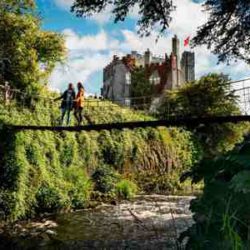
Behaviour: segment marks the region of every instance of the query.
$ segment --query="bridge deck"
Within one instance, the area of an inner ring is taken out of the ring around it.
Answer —
[[[86,131],[93,131],[108,130],[119,129],[117,130],[126,129],[130,129],[150,127],[158,127],[165,126],[163,127],[176,126],[174,127],[183,126],[192,127],[197,126],[201,124],[213,124],[217,123],[218,124],[232,122],[230,123],[246,122],[250,122],[250,116],[217,116],[213,117],[208,117],[186,118],[174,117],[170,119],[166,120],[148,121],[139,121],[119,123],[97,124],[86,125],[82,126],[69,127],[57,126],[56,127],[50,126],[17,125],[8,125],[7,128],[17,131],[29,130],[50,131],[60,132],[63,131],[75,132]]]

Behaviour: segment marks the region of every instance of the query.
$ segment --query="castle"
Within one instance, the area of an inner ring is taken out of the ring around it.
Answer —
[[[182,57],[180,57],[180,41],[175,35],[172,40],[172,51],[170,57],[166,53],[164,58],[153,56],[149,49],[142,55],[134,51],[122,58],[114,56],[112,62],[103,69],[103,85],[101,92],[103,98],[113,100],[130,106],[130,101],[131,95],[130,91],[131,85],[131,76],[135,67],[142,67],[146,70],[148,79],[155,87],[155,93],[158,95],[162,94],[165,89],[169,89],[169,90],[177,88],[183,85],[184,83],[192,81],[195,79],[195,55],[193,52],[185,51],[182,53]]]

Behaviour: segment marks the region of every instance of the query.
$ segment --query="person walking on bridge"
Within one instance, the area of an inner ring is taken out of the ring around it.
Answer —
[[[73,108],[75,97],[75,93],[74,88],[72,83],[69,83],[68,88],[61,96],[55,99],[55,101],[60,100],[62,100],[61,105],[61,113],[62,111],[61,118],[61,125],[63,125],[65,115],[67,115],[67,125],[69,125],[70,121],[70,114]]]
[[[84,87],[81,82],[78,82],[77,86],[78,90],[78,91],[75,101],[75,106],[74,115],[77,121],[79,127],[79,124],[80,126],[83,120],[83,116],[82,112],[83,114],[84,102],[84,96],[85,92]]]

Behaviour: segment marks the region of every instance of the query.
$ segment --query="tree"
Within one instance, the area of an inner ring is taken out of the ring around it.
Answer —
[[[171,0],[161,0],[157,1],[153,0],[133,0],[135,1],[127,0],[100,0],[102,1],[94,0],[75,0],[73,5],[71,9],[72,12],[75,12],[78,17],[86,17],[94,15],[95,13],[99,13],[103,11],[108,8],[113,8],[112,12],[114,15],[114,22],[124,21],[131,9],[133,9],[137,4],[139,7],[139,13],[141,17],[138,22],[140,28],[139,33],[143,35],[149,35],[151,31],[155,24],[160,23],[161,28],[161,32],[165,31],[169,26],[170,21],[172,19],[170,15],[175,8]]]
[[[248,52],[250,48],[250,0],[206,0],[204,7],[205,11],[210,15],[208,21],[201,27],[198,30],[197,36],[193,40],[193,46],[205,45],[215,53],[219,55],[219,61],[228,61],[233,58],[242,59],[249,63],[250,61],[250,57]],[[140,28],[138,32],[142,35],[149,35],[153,27],[157,24],[159,24],[161,33],[165,32],[169,27],[171,20],[171,13],[175,10],[175,6],[172,0],[137,0],[133,1],[129,0],[104,0],[100,1],[94,0],[75,0],[75,1],[71,9],[78,17],[86,17],[103,11],[108,8],[112,8],[112,12],[114,15],[114,21],[116,22],[125,20],[129,13],[129,11],[137,5],[139,6],[139,13],[141,17],[138,22]]]
[[[169,91],[167,92],[162,104],[159,108],[159,116],[163,119],[169,116],[199,117],[237,115],[241,113],[237,103],[237,97],[234,93],[234,91],[230,89],[229,78],[221,73],[221,75],[215,74],[210,74],[203,77],[199,80],[185,85],[180,89]],[[232,149],[236,143],[242,140],[246,128],[246,124],[235,124],[228,123],[224,124],[219,124],[207,125],[205,124],[195,128],[193,131],[203,146],[204,152],[208,155],[216,155],[219,153],[226,152]]]
[[[195,45],[205,45],[215,53],[219,55],[219,61],[225,61],[229,62],[233,58],[245,60],[248,63],[250,63],[250,57],[249,53],[250,47],[250,0],[207,0],[204,5],[205,9],[209,14],[209,18],[206,24],[199,28],[196,36],[193,41]]]
[[[0,4],[0,56],[0,77],[2,81],[8,80],[12,86],[23,90],[26,89],[37,89],[41,84],[46,82],[49,75],[57,62],[62,62],[65,55],[65,49],[64,40],[62,36],[53,32],[45,31],[41,31],[41,22],[34,12],[34,1],[30,0],[21,0],[17,1],[11,0],[3,0]]]

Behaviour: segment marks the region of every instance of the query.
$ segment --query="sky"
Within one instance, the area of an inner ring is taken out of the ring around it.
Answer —
[[[102,75],[103,69],[112,59],[114,55],[122,56],[127,54],[134,50],[143,53],[149,48],[155,56],[163,56],[167,53],[170,54],[171,50],[171,39],[176,33],[181,42],[181,51],[184,51],[184,39],[189,36],[193,37],[196,33],[197,27],[201,26],[208,18],[207,14],[203,10],[201,0],[173,0],[178,7],[172,14],[172,22],[168,31],[156,42],[158,34],[157,28],[151,32],[151,36],[144,38],[140,38],[137,34],[137,28],[138,13],[137,8],[130,12],[128,19],[124,22],[114,24],[112,18],[110,9],[87,19],[75,17],[69,10],[74,0],[36,0],[38,10],[42,19],[42,28],[60,33],[64,35],[68,52],[67,61],[62,65],[58,63],[49,80],[50,89],[62,91],[66,88],[69,82],[77,83],[79,81],[83,82],[88,93],[99,94],[103,82]],[[196,57],[196,78],[211,72],[222,72],[229,75],[232,80],[238,80],[250,77],[250,66],[241,61],[233,62],[229,65],[225,64],[217,64],[217,56],[214,55],[204,47],[196,47],[194,50]],[[190,48],[185,48],[185,50],[190,50]]]

